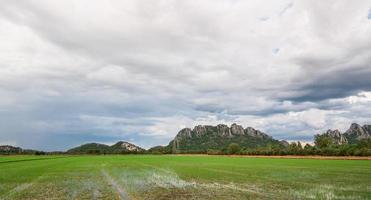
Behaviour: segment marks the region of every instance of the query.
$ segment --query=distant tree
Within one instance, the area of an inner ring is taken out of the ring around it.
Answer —
[[[38,155],[46,155],[46,152],[40,151],[35,151],[35,153],[33,154]]]
[[[303,153],[305,155],[314,155],[315,154],[314,150],[315,152],[315,148],[310,145],[311,144],[307,144],[304,146]]]
[[[315,139],[314,142],[317,147],[321,148],[325,148],[329,147],[333,145],[333,141],[331,137],[324,135],[315,135]]]
[[[227,150],[228,148],[228,153],[231,154],[235,154],[239,153],[241,149],[240,146],[236,143],[231,143],[231,145],[230,143],[228,147]]]
[[[288,154],[295,155],[297,154],[298,150],[298,146],[296,142],[293,142],[289,144],[288,149]]]
[[[371,149],[371,138],[366,138],[368,139],[361,139],[359,142],[357,146],[359,147],[357,148],[366,148]]]

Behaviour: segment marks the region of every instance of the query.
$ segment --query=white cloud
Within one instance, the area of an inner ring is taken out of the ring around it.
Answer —
[[[371,102],[371,92],[361,92],[356,96],[350,96],[346,98],[346,101],[350,104],[362,103],[366,103]]]
[[[355,2],[341,1],[314,2],[310,1],[276,1],[267,3],[260,1],[163,1],[91,1],[9,1],[0,5],[0,117],[3,121],[0,125],[0,140],[17,142],[22,145],[24,135],[45,132],[56,135],[64,135],[69,132],[86,134],[80,141],[90,141],[97,138],[90,135],[105,135],[107,140],[121,136],[148,145],[148,139],[164,143],[181,127],[199,124],[213,124],[238,122],[246,126],[254,126],[280,137],[286,134],[288,139],[300,135],[310,136],[315,132],[331,127],[345,129],[344,124],[352,122],[370,123],[370,113],[366,110],[370,105],[370,97],[371,25],[368,15],[370,2],[365,0]]]

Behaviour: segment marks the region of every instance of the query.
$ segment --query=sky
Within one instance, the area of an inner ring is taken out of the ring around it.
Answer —
[[[210,125],[239,123],[245,127],[253,127],[271,135],[276,139],[312,141],[314,135],[331,128],[345,131],[353,122],[371,125],[371,0],[288,1],[284,0],[267,1],[253,0],[189,0],[185,1],[165,0],[127,0],[123,1],[73,0],[26,0],[8,1],[2,0],[0,6],[0,143],[43,150],[64,150],[86,142],[98,142],[110,144],[120,140],[128,141],[146,148],[157,145],[165,145],[183,128],[201,124]]]

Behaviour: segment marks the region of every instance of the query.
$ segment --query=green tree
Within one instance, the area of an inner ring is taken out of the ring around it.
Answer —
[[[327,148],[333,145],[333,141],[331,137],[324,135],[315,135],[315,142],[314,140],[315,146],[316,146],[320,148]]]
[[[292,155],[298,155],[300,152],[301,148],[301,144],[300,142],[296,143],[297,142],[292,142],[291,144],[290,142],[288,149],[288,153]]]
[[[240,144],[235,143],[231,143],[231,145],[230,143],[227,149],[229,154],[235,154],[239,153],[241,149],[239,145]]]
[[[357,146],[360,148],[367,148],[371,149],[371,138],[365,138],[367,139],[362,139],[359,141]]]

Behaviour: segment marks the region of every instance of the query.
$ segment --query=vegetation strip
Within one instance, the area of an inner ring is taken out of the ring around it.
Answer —
[[[357,156],[313,156],[307,155],[302,156],[298,155],[299,156],[293,155],[218,155],[200,154],[174,154],[172,155],[179,156],[193,156],[191,157],[198,156],[202,156],[217,157],[221,157],[240,158],[268,158],[287,159],[309,159],[328,160],[371,160],[371,156],[361,156],[363,157]]]
[[[120,199],[125,200],[130,200],[129,196],[127,194],[118,184],[105,170],[101,170],[102,175],[103,175],[110,185],[116,190],[119,195]]]

